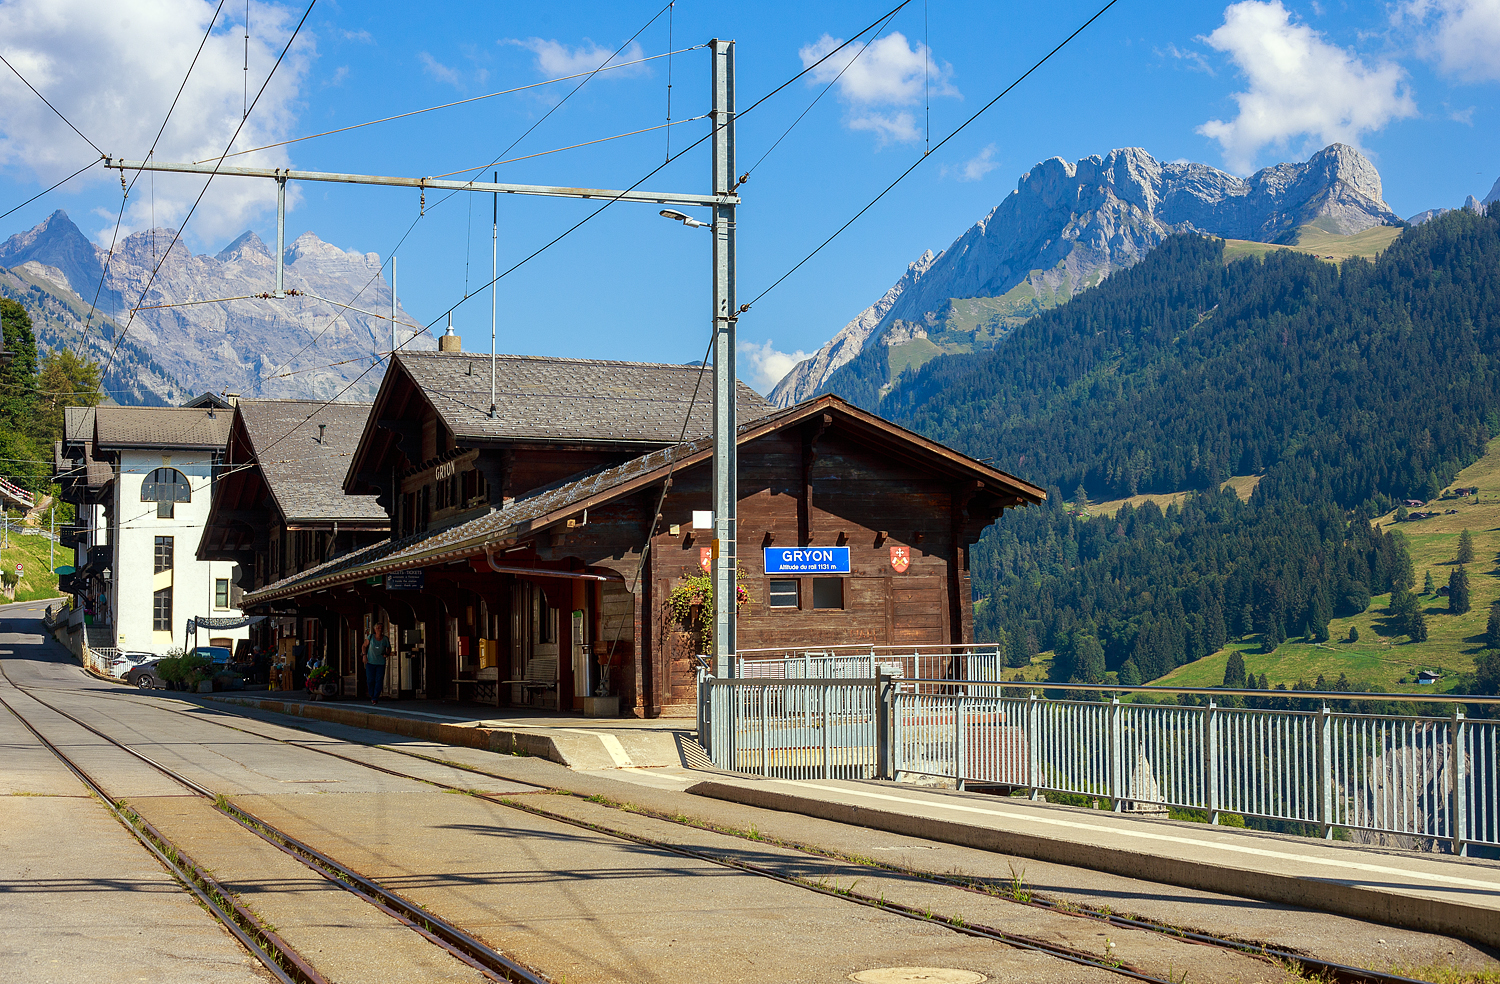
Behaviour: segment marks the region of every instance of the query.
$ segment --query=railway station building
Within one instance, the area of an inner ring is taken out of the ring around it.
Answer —
[[[389,518],[374,496],[344,494],[343,477],[369,417],[370,404],[347,402],[241,399],[233,410],[219,479],[196,551],[199,561],[234,564],[233,603],[239,608],[244,594],[389,538]],[[324,640],[321,633],[346,631],[346,627],[282,605],[261,607],[249,638],[257,647],[288,655],[300,644],[304,653],[346,649],[351,643],[342,637]]]
[[[390,523],[390,539],[287,573],[273,565],[243,597],[246,612],[321,622],[319,652],[340,668],[347,696],[358,695],[359,643],[376,620],[387,624],[393,644],[385,695],[476,700],[501,705],[655,716],[692,707],[697,654],[708,652],[711,479],[711,390],[707,372],[697,366],[506,356],[496,359],[493,402],[489,357],[446,351],[397,353],[374,401],[343,479],[343,493],[375,501]],[[742,650],[841,645],[940,647],[973,642],[968,549],[1005,508],[1042,502],[1042,490],[827,395],[778,411],[742,384],[739,388],[739,645]],[[215,519],[204,539],[221,535]]]

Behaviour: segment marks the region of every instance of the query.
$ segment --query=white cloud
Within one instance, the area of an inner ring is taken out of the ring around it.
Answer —
[[[995,144],[989,144],[978,154],[963,163],[955,165],[943,165],[942,172],[943,177],[952,177],[958,180],[971,182],[980,180],[999,165],[994,160],[996,149]]]
[[[1500,80],[1500,0],[1410,0],[1398,6],[1392,14],[1392,22],[1397,27],[1413,26],[1425,32],[1417,39],[1416,49],[1424,57],[1435,62],[1444,73],[1470,81]]]
[[[570,46],[558,41],[535,37],[527,39],[506,39],[501,42],[526,48],[535,54],[537,70],[546,78],[562,78],[590,72],[607,62],[613,66],[641,59],[646,56],[639,42],[631,42],[616,58],[610,59],[616,48],[601,46],[587,38],[578,46]],[[639,75],[647,72],[646,66],[641,65],[607,72],[610,77]]]
[[[959,92],[951,83],[952,67],[935,59],[926,44],[912,44],[898,31],[864,46],[860,43],[850,44],[817,66],[809,75],[809,85],[825,85],[836,80],[838,96],[851,108],[846,123],[851,129],[875,132],[883,143],[916,141],[923,135],[914,114],[897,108],[922,104],[929,94],[933,97],[959,97]],[[806,69],[843,44],[843,40],[825,34],[816,41],[801,48],[798,53]]]
[[[1393,120],[1413,116],[1417,112],[1402,69],[1393,63],[1367,64],[1355,54],[1325,41],[1322,35],[1305,24],[1295,23],[1280,1],[1245,0],[1225,8],[1224,24],[1202,40],[1230,57],[1243,74],[1249,88],[1233,95],[1240,111],[1232,121],[1210,120],[1196,131],[1220,142],[1228,167],[1242,173],[1250,170],[1259,151],[1266,146],[1284,146],[1294,137],[1307,137],[1321,146],[1337,141],[1357,145],[1361,133],[1380,129]]]
[[[103,8],[94,0],[10,0],[0,5],[0,43],[7,59],[63,113],[107,153],[129,160],[145,157],[209,23],[215,5],[204,0],[114,0]],[[217,22],[157,148],[156,160],[197,162],[220,155],[242,118],[244,40],[240,22]],[[8,71],[0,75],[0,168],[31,173],[37,181],[51,185],[96,154]],[[305,29],[241,131],[236,148],[259,146],[290,136],[298,108],[299,90],[316,50],[311,35]],[[239,232],[276,203],[273,182],[217,178],[194,215],[187,234],[202,245]],[[141,177],[127,204],[122,232],[145,228],[153,214],[158,227],[181,222],[205,182],[202,176],[158,174]],[[300,10],[256,2],[251,12],[249,92],[253,99],[300,16]],[[234,164],[263,167],[288,166],[285,148],[232,159]],[[118,184],[118,172],[87,171],[88,179]],[[114,226],[114,214],[97,234],[107,243]]]
[[[763,394],[768,393],[800,362],[810,357],[809,353],[798,350],[792,353],[783,353],[774,348],[771,339],[758,346],[752,342],[740,341],[737,346],[739,358],[739,374],[744,381]]]
[[[461,88],[463,79],[460,72],[440,62],[429,53],[421,50],[418,54],[418,60],[422,63],[424,71],[438,81]]]
[[[923,132],[916,122],[914,115],[910,112],[881,113],[871,110],[851,117],[846,123],[852,130],[873,132],[877,134],[881,146],[891,142],[912,142],[922,139]]]
[[[357,43],[368,44],[375,44],[374,39],[370,32],[366,30],[350,31],[352,30],[342,30],[339,32],[343,39]]]

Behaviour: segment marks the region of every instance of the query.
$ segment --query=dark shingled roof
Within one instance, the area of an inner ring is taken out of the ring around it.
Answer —
[[[443,554],[477,549],[480,544],[519,540],[577,510],[611,500],[621,490],[640,479],[654,480],[676,462],[678,467],[695,458],[706,459],[712,449],[711,435],[653,451],[620,464],[580,473],[517,498],[508,508],[450,526],[376,544],[267,586],[247,595],[247,602],[254,603],[292,592],[287,589],[322,581],[358,569],[358,576],[370,576],[405,566],[420,566],[421,562]],[[852,418],[870,421],[902,436],[914,446],[925,445],[947,455],[960,467],[1010,487],[1023,498],[1039,502],[1047,497],[1042,490],[874,417],[831,395],[819,397],[739,425],[739,442],[780,428],[812,412],[836,409]]]
[[[342,520],[387,523],[388,517],[373,495],[345,495],[342,483],[352,455],[357,447],[371,409],[371,404],[339,402],[280,400],[241,400],[238,407],[265,482],[287,522]],[[326,425],[320,444],[319,425]]]
[[[95,407],[65,407],[65,429],[64,440],[69,444],[92,441],[93,437],[96,411]]]
[[[691,440],[712,430],[712,376],[699,366],[507,355],[496,357],[497,417],[490,419],[490,369],[488,356],[404,351],[395,356],[432,403],[460,444],[506,440],[638,442],[652,444],[676,443],[683,435],[683,422],[690,400],[694,405],[685,436]],[[764,416],[775,408],[743,383],[737,383],[739,420],[744,422]]]
[[[232,414],[223,410],[137,407],[101,407],[97,408],[95,417],[96,445],[101,449],[138,448],[163,449],[223,449],[227,443]]]

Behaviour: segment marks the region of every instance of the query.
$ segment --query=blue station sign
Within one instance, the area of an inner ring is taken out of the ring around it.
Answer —
[[[764,548],[764,566],[766,574],[850,574],[850,547],[782,547]]]

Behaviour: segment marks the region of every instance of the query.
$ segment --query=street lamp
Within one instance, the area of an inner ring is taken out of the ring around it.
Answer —
[[[660,215],[669,219],[682,222],[686,226],[690,228],[703,227],[708,227],[709,224],[691,217],[679,211],[671,209],[664,209],[659,212]]]

